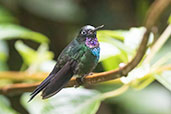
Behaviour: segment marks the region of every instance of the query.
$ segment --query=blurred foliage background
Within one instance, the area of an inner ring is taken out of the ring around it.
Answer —
[[[0,0],[0,71],[26,71],[30,73],[41,72],[50,72],[54,65],[56,59],[64,47],[74,38],[81,27],[88,24],[96,26],[104,24],[105,25],[104,30],[98,31],[98,36],[101,48],[101,53],[100,62],[94,72],[99,72],[108,71],[119,67],[120,63],[126,63],[131,60],[134,56],[144,33],[145,29],[142,25],[148,9],[155,0],[71,0]],[[74,88],[68,88],[64,89],[58,94],[47,100],[41,100],[40,96],[37,96],[31,103],[27,103],[30,93],[25,93],[21,95],[0,95],[0,113],[5,114],[32,113],[30,114],[86,114],[142,114],[171,114],[171,73],[170,68],[171,56],[170,50],[171,40],[169,35],[167,42],[163,45],[159,45],[160,50],[149,63],[142,63],[129,74],[127,78],[121,78],[121,80],[116,80],[100,84],[86,88],[81,87],[76,89]],[[155,28],[156,34],[151,33],[149,43],[149,47],[153,44],[171,22],[171,18],[168,19],[171,12],[171,7],[168,7],[162,15]],[[42,81],[34,78],[24,78],[20,80],[12,76],[8,77],[4,75],[0,75],[0,88],[16,83],[32,83]],[[14,106],[11,99],[19,99],[21,104]],[[146,55],[151,52],[148,48]],[[167,65],[170,70],[164,69]]]

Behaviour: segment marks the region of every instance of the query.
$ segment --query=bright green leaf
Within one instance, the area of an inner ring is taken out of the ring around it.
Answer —
[[[18,25],[10,24],[0,24],[0,40],[17,39],[15,38],[26,39],[33,40],[33,41],[41,43],[48,43],[49,41],[47,37],[37,32],[34,32],[30,30],[25,28]]]
[[[102,61],[103,69],[104,67],[105,71],[107,71],[115,69],[119,67],[119,64],[123,62],[122,58],[121,60],[121,55],[114,55],[116,56],[112,56]]]
[[[98,38],[110,37],[116,39],[123,41],[124,39],[124,34],[126,31],[121,30],[123,31],[119,30],[99,30],[101,31],[97,31],[97,34]]]
[[[26,45],[21,41],[17,41],[15,44],[15,47],[19,53],[22,57],[24,61],[24,64],[25,62],[28,66],[29,65],[33,63],[36,62],[36,58],[37,54],[36,51]]]

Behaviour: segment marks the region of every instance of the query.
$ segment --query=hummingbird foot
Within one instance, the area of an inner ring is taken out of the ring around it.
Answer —
[[[77,85],[74,85],[75,89],[76,88],[84,84],[84,77],[77,77],[76,79]]]

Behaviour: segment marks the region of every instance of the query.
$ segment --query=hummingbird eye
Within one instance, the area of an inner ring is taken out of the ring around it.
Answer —
[[[84,35],[87,33],[85,31],[81,31],[81,34]]]

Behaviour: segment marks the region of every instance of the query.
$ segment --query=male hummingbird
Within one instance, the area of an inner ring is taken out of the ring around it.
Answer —
[[[100,54],[100,49],[98,40],[96,35],[96,31],[99,29],[101,29],[104,25],[99,26],[97,27],[96,28],[90,25],[85,25],[87,26],[82,27],[79,33],[76,38],[72,40],[70,44],[62,51],[57,60],[57,62],[52,71],[46,79],[31,93],[31,97],[29,101],[31,101],[38,93],[42,91],[42,98],[45,99],[50,97],[54,95],[60,91],[67,83],[72,77],[74,75],[82,79],[92,71],[96,66],[98,62]]]

